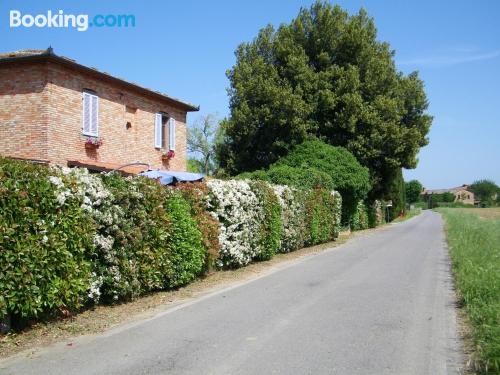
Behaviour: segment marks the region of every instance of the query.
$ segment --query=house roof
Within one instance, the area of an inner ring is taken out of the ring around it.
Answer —
[[[465,184],[464,185],[457,187],[446,189],[425,189],[423,192],[423,194],[441,194],[449,192],[453,193],[456,192],[463,190],[468,190],[469,185]]]
[[[0,53],[0,64],[2,63],[26,61],[50,61],[74,68],[97,76],[101,79],[105,79],[120,84],[129,88],[155,97],[177,105],[188,111],[199,111],[199,106],[193,104],[154,90],[149,89],[139,85],[111,75],[108,73],[100,71],[95,68],[86,66],[78,63],[74,60],[63,56],[56,55],[50,46],[47,50],[37,50],[29,49],[12,52]]]

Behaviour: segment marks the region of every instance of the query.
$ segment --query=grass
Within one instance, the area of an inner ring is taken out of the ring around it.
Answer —
[[[401,217],[398,217],[392,221],[394,223],[401,222],[409,219],[420,214],[422,211],[422,209],[420,208],[416,208],[406,211],[405,215]]]
[[[451,260],[460,302],[465,309],[470,326],[473,346],[470,363],[473,370],[483,374],[500,374],[500,208],[488,209],[474,209],[440,208],[436,210],[441,213],[445,219],[447,235]]]

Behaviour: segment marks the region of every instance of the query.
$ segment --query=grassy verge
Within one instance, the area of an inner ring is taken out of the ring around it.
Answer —
[[[405,215],[401,217],[397,217],[396,219],[392,221],[394,223],[401,222],[409,219],[420,214],[422,211],[422,209],[420,208],[413,208],[415,209],[408,210]]]
[[[474,371],[483,374],[500,374],[500,209],[485,210],[469,209],[440,208],[436,211],[441,212],[445,220],[450,254],[460,301],[465,309],[470,325],[473,343],[473,351],[470,362]]]

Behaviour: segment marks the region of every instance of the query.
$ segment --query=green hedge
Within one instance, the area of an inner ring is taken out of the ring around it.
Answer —
[[[253,260],[267,260],[277,253],[293,251],[305,245],[313,245],[335,239],[340,234],[341,196],[312,182],[326,177],[320,172],[310,178],[312,189],[302,189],[270,184],[264,181],[211,180],[206,184],[187,184],[172,188],[161,186],[157,181],[140,177],[124,177],[117,175],[90,174],[87,170],[53,167],[0,158],[0,321],[9,315],[18,326],[25,321],[74,312],[85,306],[129,300],[151,291],[174,288],[187,283],[214,267],[231,267],[244,265]]]
[[[0,315],[12,314],[21,319],[27,319],[39,315],[78,308],[84,301],[91,277],[91,260],[94,255],[93,236],[95,230],[93,222],[80,207],[78,201],[68,201],[61,207],[49,178],[51,171],[47,168],[25,163],[0,159]]]
[[[150,291],[174,287],[187,283],[203,272],[207,251],[202,234],[194,217],[191,205],[179,192],[160,186],[156,181],[144,178],[125,178],[118,176],[91,175],[84,169],[61,169],[10,160],[0,159],[0,227],[2,234],[0,241],[0,315],[12,315],[14,322],[76,310],[86,304],[127,300]]]

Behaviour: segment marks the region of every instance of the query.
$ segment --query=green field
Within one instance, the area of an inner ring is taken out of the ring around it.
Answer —
[[[470,323],[473,342],[473,351],[471,361],[474,370],[482,374],[500,374],[500,208],[484,209],[464,209],[440,208],[436,211],[441,213],[445,219],[447,236],[459,298],[467,313]]]

